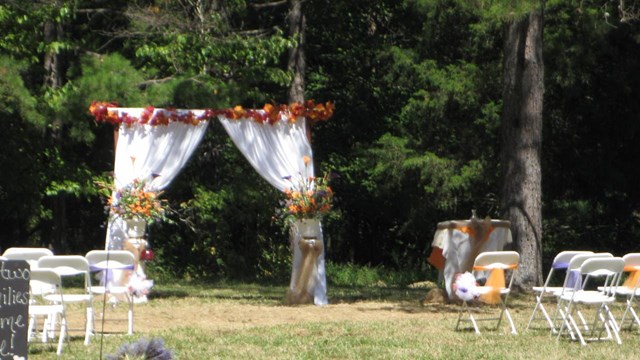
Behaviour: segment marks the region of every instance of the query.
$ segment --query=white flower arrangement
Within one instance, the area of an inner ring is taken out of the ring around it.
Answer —
[[[474,300],[478,298],[480,294],[477,288],[477,281],[473,275],[469,272],[464,272],[466,273],[457,274],[454,281],[453,288],[454,292],[459,299],[466,301],[470,301]]]

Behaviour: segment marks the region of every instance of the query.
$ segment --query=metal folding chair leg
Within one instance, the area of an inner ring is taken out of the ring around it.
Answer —
[[[479,328],[475,319],[466,301],[463,301],[463,304],[461,310],[460,308],[458,319],[456,325],[456,331],[462,330],[460,327],[460,323],[463,321],[467,321],[471,322],[474,330],[476,334],[480,334]],[[463,319],[463,313],[466,312],[469,318],[467,319]]]

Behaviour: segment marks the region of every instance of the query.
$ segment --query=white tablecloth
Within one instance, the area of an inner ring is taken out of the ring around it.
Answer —
[[[434,235],[432,246],[436,252],[441,250],[444,258],[444,268],[441,269],[444,280],[447,293],[451,299],[453,295],[452,286],[456,274],[467,271],[471,272],[474,260],[478,253],[488,251],[498,251],[503,250],[506,245],[512,242],[512,237],[508,222],[499,220],[491,220],[490,225],[484,239],[476,239],[471,235],[465,227],[465,222],[469,223],[473,220],[462,220],[459,221],[440,223],[438,229]]]

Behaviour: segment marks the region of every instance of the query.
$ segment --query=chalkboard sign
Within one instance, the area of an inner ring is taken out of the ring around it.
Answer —
[[[29,291],[30,268],[27,262],[23,260],[0,260],[0,359],[17,360],[27,359],[27,341],[28,319]]]

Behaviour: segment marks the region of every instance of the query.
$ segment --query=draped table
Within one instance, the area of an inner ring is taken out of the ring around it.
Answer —
[[[487,251],[502,251],[507,244],[512,243],[512,238],[509,221],[503,220],[493,220],[488,217],[484,219],[473,217],[468,220],[455,220],[440,222],[437,227],[432,244],[432,251],[427,261],[439,270],[445,285],[446,292],[450,299],[456,298],[452,288],[456,274],[472,271],[474,260],[479,253]]]

